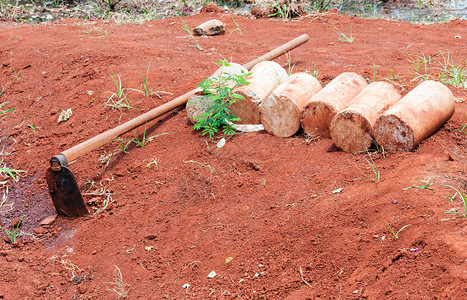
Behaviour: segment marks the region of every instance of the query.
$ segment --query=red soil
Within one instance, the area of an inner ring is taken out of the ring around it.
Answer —
[[[277,20],[254,20],[233,16],[243,32],[236,31],[230,14],[202,13],[183,20],[192,28],[215,16],[227,24],[227,33],[222,36],[195,39],[204,51],[189,46],[193,44],[182,30],[181,20],[174,18],[141,24],[116,25],[112,22],[63,21],[43,26],[32,26],[2,23],[0,30],[1,85],[6,89],[0,100],[2,111],[14,106],[17,112],[0,115],[1,143],[3,165],[28,172],[16,183],[8,181],[9,195],[0,215],[4,228],[9,228],[9,220],[25,215],[21,230],[34,234],[35,239],[23,237],[13,245],[5,241],[0,243],[0,299],[117,299],[114,271],[119,267],[129,299],[240,299],[462,299],[467,293],[467,219],[443,212],[449,210],[464,211],[459,196],[452,203],[444,197],[454,194],[445,184],[467,191],[466,173],[467,137],[456,130],[462,127],[462,117],[467,114],[467,90],[449,86],[458,101],[455,114],[447,123],[411,153],[396,152],[372,155],[382,179],[376,184],[365,154],[353,155],[338,151],[329,139],[310,141],[300,134],[283,140],[263,132],[234,135],[224,147],[216,150],[217,135],[212,142],[192,130],[184,110],[180,109],[147,124],[148,135],[170,133],[156,138],[142,148],[131,144],[126,153],[117,152],[106,169],[98,157],[111,153],[119,144],[114,142],[78,159],[70,166],[84,190],[88,181],[102,182],[111,193],[112,202],[107,209],[91,217],[72,219],[59,216],[53,224],[41,227],[39,223],[54,212],[44,177],[50,157],[192,89],[203,79],[216,70],[215,62],[224,57],[242,64],[304,33],[310,34],[310,41],[290,53],[295,72],[318,69],[318,80],[327,83],[342,72],[351,71],[373,79],[384,80],[394,74],[404,86],[403,95],[416,85],[413,65],[407,55],[434,55],[449,52],[457,64],[466,61],[467,22],[456,20],[445,24],[425,25],[365,19],[329,14],[285,23]],[[132,109],[115,110],[104,104],[114,89],[111,73],[119,74],[124,87],[139,88],[150,61],[149,85],[152,90],[165,91],[173,94],[147,98],[138,93],[130,93]],[[339,42],[335,27],[348,34],[351,26],[354,43]],[[60,112],[72,107],[73,114],[67,122],[56,123]],[[432,189],[403,189],[431,178]],[[105,196],[85,196],[92,207],[101,206]],[[395,240],[386,224],[397,230],[408,224]],[[287,68],[284,56],[275,60]],[[211,170],[189,160],[212,166]],[[218,275],[211,279],[206,276],[212,271]],[[148,165],[155,157],[157,164]]]

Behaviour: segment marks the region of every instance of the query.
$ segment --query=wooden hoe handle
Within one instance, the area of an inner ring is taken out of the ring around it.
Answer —
[[[114,128],[104,132],[73,147],[62,152],[61,154],[70,162],[81,156],[86,154],[97,148],[114,140],[121,135],[122,135],[176,108],[185,104],[191,96],[200,91],[200,88],[196,88],[170,101],[147,112],[120,125]],[[309,37],[306,33],[300,36],[249,62],[244,65],[245,68],[249,70],[255,65],[260,62],[274,59],[299,46],[308,41]]]

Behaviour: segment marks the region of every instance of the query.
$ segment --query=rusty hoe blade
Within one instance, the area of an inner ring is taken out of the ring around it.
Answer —
[[[85,216],[89,214],[88,210],[83,199],[75,178],[71,170],[67,168],[68,163],[64,155],[60,154],[55,156],[50,159],[50,163],[51,167],[47,169],[46,178],[50,194],[52,198],[57,213],[71,217],[76,217]]]

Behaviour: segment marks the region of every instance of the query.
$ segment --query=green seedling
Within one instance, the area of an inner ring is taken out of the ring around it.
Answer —
[[[408,224],[399,229],[396,233],[387,221],[386,223],[389,229],[394,238],[397,239],[399,238],[399,233],[404,229],[409,226],[410,226],[412,225]]]
[[[108,282],[106,283],[110,285],[110,287],[108,286],[106,287],[108,291],[114,292],[121,298],[119,299],[123,299],[127,297],[129,292],[129,284],[123,282],[123,279],[122,274],[120,269],[115,265],[115,269],[113,275],[113,280],[112,282]]]
[[[32,236],[31,234],[25,233],[19,231],[19,226],[20,228],[23,219],[25,215],[23,214],[20,219],[16,226],[14,224],[12,220],[8,219],[7,220],[11,223],[12,227],[12,230],[6,229],[4,229],[4,230],[8,237],[10,241],[10,243],[15,243],[19,236],[29,235]]]
[[[130,140],[130,141],[135,143],[137,146],[142,147],[146,146],[147,144],[155,138],[162,135],[169,134],[171,133],[163,133],[159,134],[146,138],[146,125],[145,128],[141,137],[138,134],[138,128],[136,131],[134,135],[134,139]]]
[[[157,162],[157,158],[155,157],[153,157],[151,161],[145,166],[147,167],[151,167],[149,166],[154,165],[157,169],[158,164]]]
[[[417,6],[418,9],[422,9],[424,5],[423,0],[415,0],[415,2]]]
[[[89,103],[91,103],[97,98],[101,95],[105,93],[110,93],[110,98],[106,101],[106,105],[116,109],[123,108],[134,108],[129,105],[129,101],[126,98],[125,91],[129,89],[127,88],[123,88],[120,76],[115,74],[112,70],[111,74],[112,80],[115,86],[116,91],[115,92],[107,91],[100,93],[90,100]],[[116,100],[113,99],[115,98]]]
[[[283,83],[284,78],[279,74],[278,70],[274,68],[273,71],[274,75],[273,73],[273,78],[276,83],[277,87],[278,86]]]
[[[240,75],[221,72],[219,76],[215,77],[211,76],[199,84],[199,86],[207,99],[209,100],[210,104],[205,112],[199,117],[195,117],[196,123],[192,128],[196,130],[202,130],[202,135],[208,134],[211,139],[214,135],[221,127],[225,135],[233,135],[236,130],[232,127],[231,122],[237,121],[241,120],[230,112],[230,106],[238,99],[244,99],[244,97],[233,92],[235,87],[250,84],[245,78],[251,74],[249,73],[245,73]],[[222,60],[216,64],[226,67],[230,65],[227,60]]]
[[[464,135],[467,133],[467,120],[465,118],[465,113],[462,118],[462,122],[461,126],[462,125],[460,129],[456,129],[456,131],[457,131]]]
[[[54,8],[58,8],[61,7],[62,3],[63,4],[62,0],[52,0],[52,2],[51,3]]]
[[[292,65],[291,62],[291,56],[290,52],[286,52],[286,58],[288,66],[288,72],[287,72],[289,76],[293,74],[293,70],[295,66],[295,64]]]
[[[238,31],[242,37],[243,35],[243,34],[240,27],[235,20],[233,16],[232,19],[236,27],[237,28],[232,29],[230,33],[230,36],[233,32]]]
[[[21,173],[26,173],[26,171],[20,170],[12,169],[5,167],[1,167],[0,170],[0,175],[5,179],[11,178],[16,182],[18,182]]]
[[[409,60],[413,65],[416,77],[411,81],[422,81],[430,79],[432,77],[438,77],[440,82],[462,88],[467,88],[467,64],[464,62],[455,65],[454,61],[449,52],[445,53],[440,53],[433,56],[427,56],[423,53],[420,55],[413,56],[408,54]]]
[[[128,98],[125,95],[125,98],[121,99],[116,101],[111,98],[110,99],[106,101],[105,105],[111,107],[112,109],[116,109],[120,111],[121,111],[121,108],[131,109],[135,109],[135,107],[132,107]]]
[[[448,51],[447,54],[441,53],[435,56],[436,60],[440,66],[434,68],[438,73],[439,80],[443,83],[463,88],[467,88],[467,64],[466,62],[456,65],[453,60]]]
[[[138,128],[137,128],[135,133],[134,134],[134,138],[130,140],[118,139],[116,140],[120,141],[120,145],[122,149],[122,150],[125,154],[127,149],[129,144],[131,143],[135,143],[137,145],[135,146],[143,147],[145,146],[151,141],[155,138],[160,136],[172,133],[172,132],[158,134],[150,137],[146,137],[146,124],[143,132],[141,136],[140,136],[138,132]],[[125,141],[126,143],[127,144],[123,145]]]
[[[288,8],[286,3],[285,3],[281,5],[280,1],[278,0],[276,0],[276,5],[272,8],[276,11],[268,16],[271,17],[278,17],[283,19],[286,20],[288,19]]]
[[[111,75],[112,78],[116,88],[116,92],[112,94],[111,98],[109,100],[113,98],[114,96],[119,100],[123,100],[121,99],[125,98],[124,91],[127,89],[122,87],[121,79],[119,75],[117,75],[112,72]]]
[[[392,82],[393,81],[398,81],[400,80],[397,75],[394,74],[393,70],[388,71],[390,72]]]
[[[373,179],[376,183],[380,181],[380,173],[377,168],[370,154],[369,156],[370,160],[369,160],[365,158],[366,162],[367,161],[371,168],[374,174],[375,178]]]
[[[375,82],[376,80],[376,72],[377,74],[376,70],[376,66],[377,65],[373,64],[373,75],[372,82]]]
[[[329,1],[323,0],[316,0],[312,2],[312,4],[311,8],[316,11],[319,12],[323,12],[328,10],[329,8],[330,3],[331,5],[332,0],[327,0]]]
[[[318,69],[318,65],[315,65],[313,69],[313,70],[310,68],[309,68],[305,71],[314,77],[317,78],[317,77],[319,74]]]
[[[398,76],[394,74],[394,73],[391,69],[389,72],[391,76],[390,78],[386,78],[384,79],[394,85],[395,85],[402,89],[400,90],[405,90],[405,86],[398,82],[400,81],[400,80]]]
[[[428,189],[434,191],[436,191],[432,188],[430,187],[435,183],[431,183],[429,182],[432,177],[432,176],[427,179],[429,180],[424,180],[418,179],[416,180],[424,183],[424,185],[416,186],[410,186],[403,189],[403,190],[407,190],[413,188],[424,189]]]
[[[20,79],[19,74],[22,72],[20,71],[17,72],[16,70],[13,70],[14,76],[18,82]]]
[[[36,128],[33,124],[31,120],[30,124],[28,124],[28,128],[29,126],[35,134],[36,131]]]
[[[169,92],[159,91],[155,91],[151,92],[149,89],[149,71],[151,63],[151,61],[150,60],[146,73],[146,75],[142,74],[143,78],[143,82],[142,87],[143,85],[144,90],[132,89],[128,89],[131,90],[142,93],[145,97],[149,97],[153,95],[155,95],[160,98],[162,97],[158,94],[161,93],[163,93],[172,95],[173,94]]]
[[[195,45],[193,46],[189,45],[187,46],[192,47],[198,49],[202,51],[204,50],[197,42],[192,32],[192,29],[184,22],[182,18],[180,18],[181,22],[183,23],[182,30],[187,32],[189,34],[189,38],[192,40]]]
[[[339,34],[339,36],[338,41],[351,43],[355,40],[354,39],[352,35],[351,25],[350,28],[350,35],[348,36],[342,32],[342,31],[335,27],[335,30],[331,30]]]
[[[5,87],[1,86],[2,89],[0,93],[0,96],[2,96],[4,92],[4,88]]]
[[[449,213],[458,214],[464,217],[467,217],[467,194],[461,191],[454,187],[449,185],[443,185],[445,186],[454,189],[456,193],[454,195],[446,197],[447,198],[451,201],[449,202],[454,202],[455,199],[458,194],[459,196],[463,202],[464,207],[465,209],[465,213],[463,213],[455,211],[447,211],[444,213]]]
[[[427,56],[423,53],[420,55],[413,56],[409,55],[409,60],[413,65],[415,72],[415,78],[411,80],[413,81],[424,81],[430,79],[429,69],[429,65],[432,61],[432,57],[431,56]]]
[[[14,108],[10,108],[5,110],[0,110],[0,115],[1,115],[5,114],[9,112],[13,112],[13,113],[17,110]],[[0,109],[3,105],[4,106],[8,104],[8,101],[6,101],[1,103],[0,104]],[[3,90],[2,91],[0,94],[0,97],[3,93]],[[1,88],[3,89],[3,87]]]
[[[142,9],[142,10],[144,17],[145,20],[151,20],[153,21],[157,20],[157,9],[155,8],[151,8],[151,9],[147,11],[144,9]]]
[[[9,109],[2,111],[0,111],[0,115],[1,115],[5,114],[9,112],[13,112],[13,113],[17,110],[14,108],[9,108]]]

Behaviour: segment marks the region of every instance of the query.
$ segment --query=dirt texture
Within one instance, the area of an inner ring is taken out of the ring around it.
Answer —
[[[217,12],[205,12],[182,19],[192,28],[214,17],[226,23],[226,35],[195,39],[203,52],[183,30],[180,18],[117,26],[114,22],[68,20],[37,26],[6,22],[0,23],[1,84],[5,92],[0,96],[1,110],[17,109],[0,115],[2,167],[23,170],[17,183],[10,179],[1,187],[5,196],[0,217],[4,241],[0,241],[0,299],[279,299],[464,299],[467,292],[467,218],[444,211],[466,212],[458,195],[451,203],[446,197],[456,193],[447,184],[466,192],[467,137],[461,133],[463,115],[467,115],[467,89],[449,86],[457,100],[455,113],[449,121],[412,152],[382,152],[371,155],[381,179],[377,183],[366,154],[353,155],[339,151],[329,139],[316,139],[299,133],[290,138],[277,138],[263,131],[228,136],[224,148],[215,147],[223,136],[217,135],[212,141],[193,130],[183,107],[146,124],[147,136],[159,135],[140,148],[131,142],[124,153],[119,145],[134,138],[133,132],[80,158],[70,165],[93,215],[74,219],[59,216],[52,224],[38,225],[55,212],[44,180],[50,157],[195,88],[197,84],[217,70],[215,63],[224,58],[243,64],[302,34],[308,33],[310,41],[290,53],[294,72],[319,70],[317,77],[324,85],[343,72],[356,72],[370,81],[392,79],[404,95],[416,86],[414,66],[407,56],[449,54],[459,64],[466,60],[467,21],[457,20],[442,24],[422,25],[342,16],[332,13],[310,15],[288,22],[270,19],[254,20]],[[147,73],[149,62],[149,89],[173,93],[147,97],[141,93],[125,89],[132,108],[114,109],[107,104],[117,100],[111,74],[119,75],[124,88],[142,89],[142,75]],[[4,229],[11,230],[10,222],[24,215],[21,232],[34,234],[21,236],[15,244],[8,243]],[[353,43],[340,42],[335,27],[354,36]],[[69,120],[57,123],[60,113],[72,108]],[[285,55],[274,61],[289,69]],[[423,185],[429,178],[428,188],[405,188]],[[400,230],[397,240],[389,229]]]

